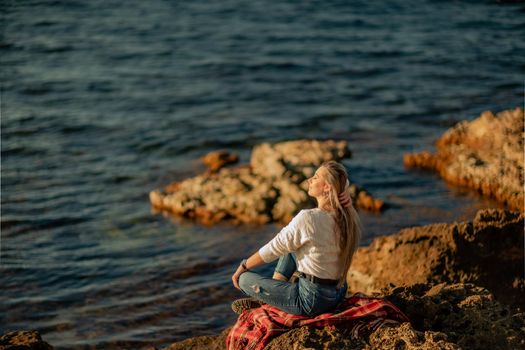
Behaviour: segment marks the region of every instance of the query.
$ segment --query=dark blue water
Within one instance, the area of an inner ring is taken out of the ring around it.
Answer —
[[[353,181],[389,203],[392,208],[382,214],[361,213],[367,233],[363,245],[379,234],[390,234],[406,226],[471,219],[477,209],[499,205],[447,184],[431,173],[403,169],[402,153],[433,149],[433,141],[456,121],[475,118],[484,110],[497,111],[523,105],[525,62],[525,36],[524,5],[482,1],[284,1],[116,1],[2,1],[1,68],[1,180],[0,333],[13,329],[38,329],[56,348],[140,348],[150,345],[160,346],[191,336],[215,333],[235,320],[228,303],[238,295],[229,282],[237,263],[267,241],[278,230],[278,226],[205,226],[152,214],[147,192],[204,170],[195,158],[221,147],[238,153],[247,162],[251,147],[258,143],[300,138],[333,138],[349,140],[354,157],[347,162]]]

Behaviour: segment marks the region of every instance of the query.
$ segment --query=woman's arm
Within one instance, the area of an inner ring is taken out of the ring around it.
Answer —
[[[240,275],[247,270],[275,260],[281,256],[289,252],[295,251],[308,241],[309,239],[302,228],[309,224],[309,220],[308,211],[302,210],[293,218],[291,222],[278,233],[272,240],[247,259],[245,266],[240,265],[232,277],[232,281],[235,287],[240,290],[238,283]]]
[[[240,290],[238,283],[239,278],[242,273],[249,269],[251,269],[264,264],[265,263],[261,256],[260,255],[258,251],[248,258],[245,264],[246,269],[241,265],[238,267],[232,278],[233,285],[238,289]]]

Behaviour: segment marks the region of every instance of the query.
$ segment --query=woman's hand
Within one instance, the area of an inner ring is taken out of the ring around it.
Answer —
[[[346,190],[339,194],[339,201],[342,206],[345,207],[349,208],[353,206],[352,198],[347,190]]]
[[[264,264],[264,261],[260,255],[258,251],[251,256],[247,259],[243,260],[232,277],[232,281],[235,288],[241,290],[240,286],[239,285],[239,279],[240,275],[248,270]]]
[[[232,280],[234,287],[238,289],[239,290],[241,290],[239,284],[238,285],[239,278],[242,273],[246,271],[241,264],[239,266],[234,274],[233,273]]]

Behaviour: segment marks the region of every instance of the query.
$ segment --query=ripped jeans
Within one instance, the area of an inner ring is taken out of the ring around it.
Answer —
[[[276,307],[281,310],[291,314],[307,316],[313,316],[333,310],[345,298],[347,287],[346,282],[341,288],[331,285],[325,285],[312,282],[301,276],[297,283],[285,282],[262,276],[254,272],[248,271],[240,275],[239,282],[239,286],[244,293],[263,302]],[[295,255],[292,252],[279,258],[275,271],[283,275],[289,279],[297,268]]]

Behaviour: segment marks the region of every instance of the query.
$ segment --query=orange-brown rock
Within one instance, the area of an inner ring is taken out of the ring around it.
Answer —
[[[210,152],[201,158],[203,162],[209,169],[212,173],[216,172],[225,166],[230,164],[234,164],[238,162],[239,158],[237,155],[223,150],[215,151]]]
[[[480,117],[470,122],[466,121],[461,122],[444,133],[436,142],[437,154],[426,152],[404,155],[404,163],[406,167],[417,167],[437,171],[443,179],[450,183],[471,188],[486,196],[492,197],[514,209],[524,211],[524,179],[523,175],[524,157],[524,112],[523,107],[500,112],[495,115],[489,111],[482,113]]]
[[[262,224],[274,221],[287,224],[300,209],[316,206],[314,200],[307,195],[307,180],[323,162],[330,160],[340,160],[351,155],[346,141],[337,141],[297,140],[273,144],[266,143],[255,146],[251,156],[250,165],[243,165],[232,168],[223,168],[213,173],[209,172],[178,182],[171,183],[162,191],[150,191],[150,202],[154,208],[170,212],[178,216],[196,219],[207,224],[213,224],[225,219],[237,223],[251,223]],[[380,211],[384,209],[384,202],[374,198],[367,192],[355,184],[351,184],[350,193],[357,207],[373,211]]]
[[[523,274],[524,258],[524,215],[517,212],[493,209],[479,210],[473,221],[450,224],[436,224],[404,229],[395,235],[378,237],[367,247],[359,248],[354,257],[347,279],[350,290],[368,293],[376,292],[391,285],[399,286],[419,283],[470,282],[489,289],[502,303],[519,306],[525,309],[525,278]]]
[[[487,289],[468,283],[461,283],[453,284],[441,283],[436,285],[428,284],[416,284],[409,286],[390,289],[384,292],[384,297],[404,311],[411,321],[411,327],[406,323],[401,326],[377,332],[370,337],[371,349],[393,349],[404,348],[449,349],[452,344],[454,349],[517,349],[525,347],[525,334],[522,329],[525,325],[525,314],[498,302]],[[413,346],[404,347],[403,342],[409,339],[414,341]],[[433,334],[428,331],[439,332]]]
[[[40,333],[37,331],[12,331],[0,336],[0,350],[51,350],[54,348],[49,344],[42,340]]]
[[[382,200],[374,198],[367,192],[363,190],[361,191],[360,191],[357,197],[357,206],[361,208],[363,208],[370,211],[381,212],[385,207],[385,202]]]

